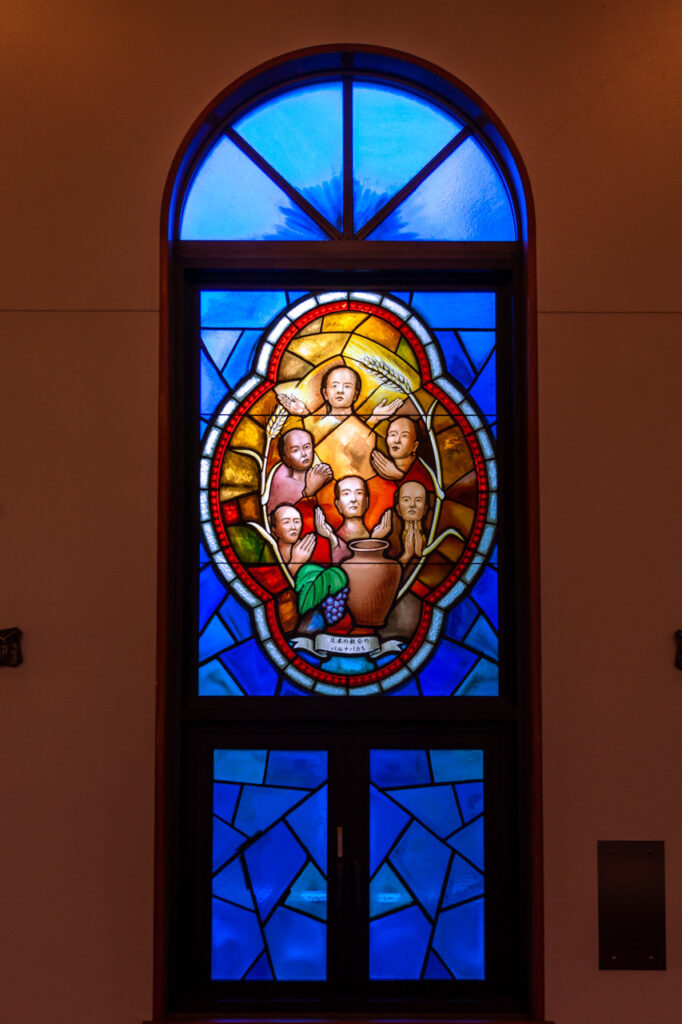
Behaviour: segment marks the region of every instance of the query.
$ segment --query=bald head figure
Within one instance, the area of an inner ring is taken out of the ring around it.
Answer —
[[[405,459],[409,459],[415,455],[419,444],[419,439],[415,422],[410,417],[398,417],[390,421],[386,437],[386,442],[390,456],[396,461]]]
[[[428,496],[425,486],[417,481],[406,481],[401,485],[396,494],[396,512],[404,522],[421,522],[428,509]]]
[[[352,519],[362,517],[366,511],[369,503],[369,496],[366,482],[363,478],[356,476],[347,476],[336,482],[334,490],[336,508],[344,519]]]

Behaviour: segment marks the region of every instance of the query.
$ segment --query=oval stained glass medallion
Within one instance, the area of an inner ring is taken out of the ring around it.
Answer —
[[[489,559],[495,536],[497,476],[492,443],[481,414],[448,371],[437,340],[414,310],[391,296],[356,291],[311,295],[294,303],[261,337],[253,358],[253,370],[222,404],[205,436],[201,465],[201,514],[204,538],[215,568],[239,601],[248,607],[260,645],[278,671],[297,687],[320,694],[362,695],[391,690],[408,680],[433,654],[451,607],[464,599]]]

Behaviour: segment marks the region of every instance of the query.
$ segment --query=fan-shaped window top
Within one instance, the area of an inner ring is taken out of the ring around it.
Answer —
[[[374,240],[471,241],[514,241],[519,237],[513,203],[500,166],[474,126],[461,114],[436,104],[419,93],[383,83],[355,79],[350,87],[339,79],[321,81],[281,92],[223,123],[218,136],[200,161],[190,182],[181,215],[179,232],[181,240],[321,240],[347,238]]]

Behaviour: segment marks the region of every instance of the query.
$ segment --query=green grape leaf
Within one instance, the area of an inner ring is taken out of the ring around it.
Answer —
[[[326,578],[328,582],[328,593],[333,595],[341,591],[348,583],[348,579],[347,575],[343,569],[338,567],[329,567],[326,571]]]
[[[321,604],[326,596],[338,593],[347,583],[347,574],[338,567],[325,567],[315,563],[308,563],[298,570],[295,587],[297,592],[299,613],[302,615]]]

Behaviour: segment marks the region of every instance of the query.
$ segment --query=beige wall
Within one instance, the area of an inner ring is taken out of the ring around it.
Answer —
[[[2,465],[0,627],[19,625],[25,632],[25,665],[0,677],[2,964],[0,1019],[28,1024],[136,1024],[151,1012],[151,929],[155,587],[155,487],[158,318],[158,226],[162,190],[173,155],[196,115],[231,80],[266,58],[317,43],[358,42],[396,47],[441,65],[479,93],[505,123],[526,162],[535,195],[538,232],[540,411],[545,763],[547,1014],[559,1024],[677,1024],[682,1004],[682,772],[679,767],[682,675],[673,668],[672,632],[680,626],[680,380],[680,7],[674,1],[461,0],[198,1],[4,0],[0,69],[2,249],[0,284]],[[600,838],[665,839],[667,860],[668,972],[597,972],[596,841]]]

